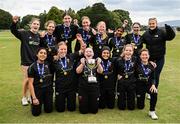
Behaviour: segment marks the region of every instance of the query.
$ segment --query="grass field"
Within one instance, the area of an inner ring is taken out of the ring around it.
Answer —
[[[117,123],[180,123],[180,53],[180,33],[177,33],[176,38],[172,41],[167,43],[167,47],[166,62],[162,73],[160,82],[158,100],[156,110],[160,120],[151,120],[147,115],[149,108],[149,100],[146,100],[146,106],[144,110],[136,110],[132,111],[124,110],[126,111],[121,111],[116,108],[112,110],[105,109],[99,111],[96,115],[91,114],[83,115],[79,114],[78,110],[74,112],[69,112],[59,113],[54,110],[53,113],[47,114],[43,113],[38,117],[32,117],[30,110],[30,106],[23,107],[20,102],[21,98],[21,83],[22,77],[20,67],[20,57],[19,53],[20,49],[20,42],[11,34],[7,31],[8,32],[0,32],[0,123],[6,123],[4,122],[14,123],[12,122],[19,123],[51,123],[63,123],[67,122],[72,123]]]

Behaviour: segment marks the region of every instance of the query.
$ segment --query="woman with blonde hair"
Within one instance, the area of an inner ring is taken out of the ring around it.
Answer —
[[[23,82],[22,95],[23,97],[21,103],[22,101],[22,105],[28,105],[27,95],[28,87],[28,81],[27,70],[30,65],[34,62],[35,62],[36,58],[37,49],[39,48],[40,40],[40,36],[38,32],[39,31],[40,23],[39,19],[33,17],[30,23],[30,29],[26,31],[24,30],[18,30],[17,28],[17,24],[19,20],[19,17],[17,16],[13,16],[12,19],[13,20],[12,24],[10,28],[12,34],[21,41],[21,66],[23,74]]]

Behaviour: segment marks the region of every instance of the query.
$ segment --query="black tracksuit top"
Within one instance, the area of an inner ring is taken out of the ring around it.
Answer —
[[[125,37],[126,42],[127,44],[131,44],[131,43],[135,44],[134,54],[135,56],[139,56],[139,51],[143,48],[142,37],[141,35],[137,36],[138,35],[133,35],[133,33],[129,33],[131,34],[127,34]],[[135,43],[134,39],[135,41],[134,37],[139,37],[138,43]]]
[[[34,78],[34,80],[33,84],[34,88],[44,88],[50,86],[52,87],[53,82],[52,75],[50,72],[49,64],[46,62],[44,64],[44,73],[42,77],[43,77],[42,80],[43,78],[43,82],[40,82],[41,77],[38,72],[38,70],[37,61],[33,63],[32,63],[28,69],[28,77],[30,78]],[[40,68],[41,70],[43,66],[43,64],[39,64]]]
[[[18,24],[12,23],[12,25],[10,27],[11,33],[17,38],[21,41],[21,53],[20,51],[21,59],[21,65],[29,66],[30,65],[34,62],[35,62],[37,57],[36,56],[37,51],[39,47],[40,42],[40,38],[39,34],[35,34],[30,31],[20,31],[18,30],[16,25]]]
[[[140,63],[139,61],[137,64],[136,62],[135,69],[135,73],[137,80],[138,83],[142,83],[149,84],[150,83],[151,84],[155,84],[156,83],[155,80],[155,74],[154,69],[155,69],[151,63],[149,63],[146,65],[142,65],[141,61]],[[143,68],[147,70],[147,74],[146,75],[144,71],[146,70],[143,70]],[[152,79],[149,83],[149,78],[151,75]]]
[[[150,60],[156,60],[161,58],[165,55],[166,51],[166,42],[167,40],[171,40],[175,37],[175,33],[171,27],[167,25],[165,25],[165,27],[166,31],[165,31],[161,29],[157,28],[153,30],[148,29],[142,36],[142,40],[144,44],[145,43],[148,50],[149,50],[150,56]]]
[[[74,53],[70,53],[72,54],[66,56],[66,59],[67,65],[66,69],[63,69],[63,67],[61,63],[61,59],[54,61],[53,66],[53,70],[55,73],[55,87],[56,91],[58,91],[62,93],[64,93],[70,91],[75,90],[77,86],[76,87],[75,77],[76,79],[75,75],[76,74],[75,70],[74,65],[75,58],[76,60],[79,56],[79,53],[78,52]],[[67,74],[65,76],[64,74],[64,70]]]
[[[55,36],[57,44],[58,43],[62,41],[66,41],[66,40],[69,42],[67,43],[68,49],[68,54],[71,53],[72,53],[72,49],[71,46],[72,42],[76,37],[78,27],[74,25],[70,25],[70,27],[64,27],[64,25],[62,24],[58,25],[55,27],[55,30],[53,34]],[[69,32],[67,39],[66,39],[65,34],[65,30],[68,30]]]

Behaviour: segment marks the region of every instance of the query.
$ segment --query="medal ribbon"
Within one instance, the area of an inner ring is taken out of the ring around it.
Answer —
[[[62,59],[60,61],[61,66],[62,64],[62,69],[66,69],[67,67],[67,61],[65,56],[64,63]]]
[[[118,50],[121,42],[121,38],[119,41],[116,36],[115,41],[115,45]]]
[[[136,45],[137,44],[138,44],[140,38],[138,34],[137,38],[133,33],[133,39]]]
[[[97,36],[98,43],[101,45],[102,45],[102,41],[101,36],[99,33]]]
[[[83,30],[82,34],[83,33],[82,37],[83,39],[83,42],[84,40],[87,45],[88,43],[88,32]]]
[[[108,59],[107,64],[107,66],[105,66],[105,64],[102,60],[101,64],[103,68],[104,73],[107,74],[108,72],[108,70],[111,64],[111,63]]]
[[[64,34],[66,41],[68,39],[70,31],[70,27],[65,27],[64,25]]]
[[[128,72],[130,70],[131,64],[131,60],[127,60],[126,62],[125,60],[125,72]]]
[[[42,78],[44,73],[44,65],[43,63],[42,68],[40,68],[40,64],[38,63],[37,62],[37,67],[39,76]]]
[[[145,68],[145,67],[142,63],[141,66],[146,77],[147,77],[150,71],[150,69],[149,68]]]

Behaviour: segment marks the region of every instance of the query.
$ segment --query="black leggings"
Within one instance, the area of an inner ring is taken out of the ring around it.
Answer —
[[[99,107],[99,108],[104,109],[107,105],[108,108],[113,109],[115,104],[115,90],[113,89],[102,89],[101,87],[100,92]]]
[[[145,107],[145,96],[146,92],[150,94],[151,97],[150,102],[150,111],[155,111],[155,109],[157,101],[157,93],[151,93],[149,90],[151,86],[152,85],[148,85],[144,83],[146,82],[140,82],[136,84],[136,90],[137,104],[137,108],[142,109]]]
[[[118,94],[118,108],[121,110],[125,110],[126,108],[126,102],[127,104],[127,108],[130,110],[134,110],[135,108],[135,84],[130,82],[124,82],[118,81],[118,86],[117,90]]]
[[[53,108],[53,89],[51,85],[50,87],[48,87],[40,89],[35,89],[35,94],[37,98],[38,99],[40,104],[38,105],[33,105],[33,102],[31,105],[31,111],[33,116],[39,116],[41,114],[42,104],[44,104],[44,110],[47,114],[48,113],[52,112]]]
[[[59,93],[61,92],[56,91],[55,104],[56,110],[59,112],[64,112],[65,110],[66,100],[67,98],[67,107],[68,111],[75,111],[76,109],[76,93],[74,89],[73,91],[69,91],[64,93]]]
[[[95,87],[91,88],[79,88],[79,109],[80,113],[85,114],[89,113],[93,113],[94,114],[98,112],[99,98],[99,89],[98,87]]]

